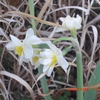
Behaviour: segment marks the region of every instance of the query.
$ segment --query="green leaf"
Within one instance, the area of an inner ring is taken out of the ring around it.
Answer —
[[[71,45],[67,47],[62,51],[63,55],[63,56],[67,54],[71,49],[73,45]]]
[[[0,57],[1,55],[3,50],[0,46]]]
[[[92,85],[96,85],[96,84],[100,83],[100,61],[99,61],[94,71],[92,76],[91,77],[89,81],[88,86]],[[89,90],[85,92],[84,96],[84,100],[95,100],[96,92],[98,92],[94,90],[96,89],[89,89]]]
[[[78,43],[77,39],[76,39],[72,37],[61,37],[57,39],[52,42],[53,43],[55,44],[56,42],[64,40],[72,41],[73,43],[77,45]]]
[[[21,100],[31,100],[28,98],[24,98]]]
[[[34,8],[34,0],[28,0],[28,5],[30,13],[30,14],[34,16],[34,12],[35,14],[34,10],[35,6]],[[36,29],[35,20],[33,19],[31,19],[32,25],[32,27],[34,31],[34,32],[36,36]]]
[[[49,92],[49,90],[48,85],[46,80],[46,76],[43,76],[40,80],[43,91],[44,94],[48,94]],[[41,75],[43,73],[42,69],[43,71],[43,66],[41,64],[38,68],[38,73]],[[50,95],[46,96],[43,98],[46,100],[52,100]]]
[[[66,96],[67,97],[63,96],[61,96],[56,100],[68,100],[70,99]]]
[[[49,48],[47,44],[39,44],[37,45],[32,45],[33,48],[41,48],[39,49]]]

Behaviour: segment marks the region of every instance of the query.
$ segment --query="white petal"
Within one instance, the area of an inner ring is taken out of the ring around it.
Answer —
[[[20,40],[19,39],[12,35],[10,35],[12,41],[15,46],[21,46],[22,44]]]
[[[63,22],[65,21],[65,18],[63,17],[58,18]]]
[[[76,17],[77,20],[81,25],[82,19],[78,14]]]
[[[32,28],[28,29],[26,32],[26,36],[23,42],[24,44],[32,37],[34,37],[34,33]]]
[[[26,32],[26,36],[23,42],[29,44],[38,44],[42,42],[41,39],[34,35],[34,32],[32,28],[28,29]]]
[[[61,50],[57,48],[54,44],[50,43],[48,43],[48,45],[53,52],[58,55],[61,55],[62,54]]]
[[[38,68],[40,65],[41,64],[37,61],[34,65],[35,65],[34,69]]]
[[[64,56],[60,56],[58,57],[57,58],[58,64],[62,67],[65,72],[67,72],[68,65],[69,65],[67,61],[62,57]]]
[[[42,64],[43,64],[44,58],[39,58],[39,62]]]
[[[9,42],[6,46],[7,49],[10,50],[14,50],[15,44],[14,46],[13,42]]]
[[[73,27],[76,29],[80,29],[81,28],[81,24],[77,23],[78,22],[73,22]]]
[[[58,56],[62,55],[62,51],[53,44],[49,44],[50,48],[54,51],[57,56]]]
[[[69,30],[66,28],[58,27],[55,32],[63,32]]]
[[[49,67],[49,68],[46,72],[47,77],[48,76],[51,76],[52,70],[53,72],[54,67]]]
[[[22,56],[19,56],[19,65],[23,64],[21,63],[24,62],[28,63],[29,61],[29,59],[26,59],[24,55],[20,55]]]
[[[67,27],[65,28],[69,30],[73,29],[73,20],[72,19],[70,20],[66,20],[63,24],[62,26]],[[66,24],[67,23],[69,24]]]
[[[22,54],[19,58],[19,65],[21,65],[24,60],[24,56]]]
[[[35,36],[31,36],[23,41],[24,43],[31,44],[40,44],[42,42],[41,39],[40,39],[34,35]]]
[[[26,38],[29,38],[34,35],[34,32],[32,28],[29,28],[26,32]]]
[[[66,19],[72,19],[72,16],[71,18],[68,14],[66,17]]]
[[[36,36],[35,35],[32,43],[33,44],[38,44],[42,43],[42,40]]]
[[[23,46],[24,54],[26,59],[30,59],[33,55],[33,49],[31,45],[25,45]]]
[[[58,56],[62,56],[62,52],[59,48],[56,52],[57,57]]]
[[[27,63],[31,60],[30,59],[26,59],[24,56],[23,61]]]
[[[43,64],[44,65],[50,65],[51,63],[51,59],[44,59]]]
[[[49,58],[53,57],[54,53],[53,54],[52,50],[48,49],[47,48],[44,52],[45,57]]]
[[[28,61],[30,61],[32,65],[34,65],[33,60],[31,57],[30,60]]]
[[[46,57],[45,56],[44,52],[40,52],[40,56],[42,57]]]
[[[45,73],[49,68],[49,66],[43,66],[43,72]]]
[[[51,50],[56,51],[57,47],[53,44],[52,43],[48,43],[48,47],[49,46]]]

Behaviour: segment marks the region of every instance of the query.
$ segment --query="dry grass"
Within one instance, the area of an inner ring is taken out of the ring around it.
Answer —
[[[27,0],[0,0],[0,100],[42,100],[42,96],[45,96],[40,92],[42,91],[41,86],[39,80],[42,76],[39,77],[37,70],[32,70],[35,68],[29,63],[30,64],[23,63],[22,67],[18,65],[18,57],[12,52],[7,51],[5,47],[6,43],[10,41],[9,35],[11,34],[14,35],[20,39],[24,39],[25,31],[30,27],[32,27],[30,18],[34,18],[36,19],[37,31],[37,36],[45,40],[54,40],[59,37],[64,36],[70,37],[70,35],[69,31],[64,32],[60,33],[55,33],[55,28],[61,24],[59,20],[60,17],[66,17],[64,16],[69,15],[73,16],[74,14],[78,14],[83,17],[82,18],[83,22],[82,23],[82,28],[79,30],[77,35],[80,42],[80,46],[82,50],[83,56],[83,60],[84,82],[84,86],[86,86],[90,77],[92,74],[93,69],[95,69],[96,65],[100,58],[100,1],[98,0],[46,0],[46,2],[43,0],[35,0],[35,17],[30,16],[29,13],[28,4]],[[54,93],[52,94],[53,91],[50,92],[53,99],[54,100],[58,100],[55,98],[59,97],[64,96],[67,92],[63,90],[61,91],[59,90],[68,87],[76,87],[76,69],[75,65],[76,61],[74,49],[73,47],[65,56],[65,59],[70,62],[69,63],[70,65],[68,69],[68,75],[66,76],[64,72],[58,67],[55,68],[55,70],[50,78],[47,78],[48,85],[50,89],[50,90],[54,90]],[[55,44],[61,49],[63,49],[71,44],[71,42],[67,41],[62,41]],[[76,97],[75,92],[70,92],[69,96],[70,100],[76,100]],[[19,13],[19,12],[23,12],[24,13]],[[59,25],[57,24],[55,23],[59,23]]]

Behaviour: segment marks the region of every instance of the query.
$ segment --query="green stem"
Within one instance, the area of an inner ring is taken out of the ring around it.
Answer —
[[[82,60],[82,56],[81,51],[78,45],[75,45],[76,54],[77,66],[77,89],[78,87],[77,96],[77,100],[83,100],[83,73]],[[73,38],[77,39],[76,31],[71,31],[71,34]],[[74,43],[73,44],[74,46]]]
[[[30,14],[34,16],[34,0],[28,0],[29,6]],[[32,28],[33,28],[35,35],[36,33],[36,24],[34,19],[31,19],[32,24]]]
[[[40,79],[41,83],[41,84],[43,91],[44,94],[48,94],[49,93],[49,89],[46,81],[46,77],[45,76]],[[29,6],[30,14],[34,16],[34,0],[28,0]],[[35,35],[36,33],[36,29],[35,20],[33,19],[31,19],[32,23],[32,27],[34,31]],[[38,68],[39,75],[41,75],[43,73],[42,69],[43,71],[43,67],[40,65]],[[45,100],[52,100],[50,95],[47,96],[43,98],[45,98]]]
[[[77,38],[76,31],[71,31],[71,33],[72,37],[76,39]]]
[[[48,86],[46,81],[46,77],[45,76],[40,79],[43,91],[44,94],[50,93],[49,92]],[[43,70],[42,72],[43,68],[41,64],[38,69],[38,70],[40,76],[43,72]],[[44,97],[45,99],[46,100],[52,100],[49,94],[48,96]]]
[[[77,91],[77,100],[83,100],[83,73],[82,60],[82,55],[80,51],[78,53],[76,50],[77,63],[77,87],[79,91]]]

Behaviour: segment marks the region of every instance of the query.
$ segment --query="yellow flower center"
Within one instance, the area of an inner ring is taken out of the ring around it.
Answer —
[[[72,31],[76,31],[78,29],[74,28],[73,27]]]
[[[39,53],[40,55],[41,50],[35,50],[34,53],[38,55]]]
[[[57,62],[57,58],[55,54],[52,58],[52,63],[51,61],[50,67],[54,66]]]
[[[36,63],[37,62],[39,58],[35,56],[34,58],[33,56],[33,62]]]
[[[23,50],[22,46],[16,46],[15,49],[16,53],[20,56],[22,55],[23,51]]]

